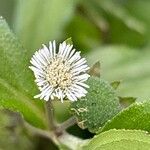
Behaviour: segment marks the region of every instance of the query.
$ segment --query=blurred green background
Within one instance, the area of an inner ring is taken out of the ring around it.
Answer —
[[[13,31],[26,49],[29,51],[29,55],[32,56],[33,52],[39,48],[42,43],[48,43],[48,41],[53,40],[60,42],[69,37],[72,37],[75,49],[82,51],[82,53],[88,60],[89,65],[93,64],[97,61],[101,61],[101,76],[110,82],[116,80],[122,81],[118,91],[118,95],[125,96],[130,96],[137,97],[139,101],[147,100],[150,99],[150,36],[150,0],[81,0],[0,0],[0,16],[4,17]],[[31,138],[32,144],[29,139],[24,140],[30,147],[22,147],[22,149],[40,149],[40,146],[47,145],[41,149],[48,149],[49,146],[53,149],[49,143],[42,139],[37,138],[34,142],[32,136]],[[59,104],[56,104],[56,115],[59,121],[65,120],[69,115],[69,111],[65,108],[67,104],[60,108]],[[92,136],[88,131],[82,131],[76,126],[69,130],[71,132],[85,138]],[[0,144],[1,140],[2,132],[0,132]],[[38,146],[32,143],[40,143]],[[14,144],[13,140],[9,145]]]

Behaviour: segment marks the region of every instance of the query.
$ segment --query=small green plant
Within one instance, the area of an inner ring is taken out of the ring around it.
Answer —
[[[149,91],[150,85],[150,63],[149,59],[150,55],[150,32],[149,27],[150,1],[124,0],[89,0],[85,1],[77,0],[24,0],[12,1],[0,0],[0,15],[5,16],[0,18],[0,150],[35,150],[39,149],[46,150],[128,150],[150,150],[150,101],[146,98],[150,97]],[[62,39],[66,39],[65,41],[61,43]],[[12,11],[15,4],[14,13]],[[78,49],[82,50],[81,54],[78,50]],[[5,6],[8,2],[8,8]]]
[[[150,146],[150,136],[146,133],[150,131],[150,104],[148,101],[144,102],[135,102],[135,98],[129,97],[124,98],[117,95],[116,90],[120,83],[119,81],[109,83],[100,77],[99,78],[100,72],[99,63],[97,63],[90,68],[90,71],[86,64],[86,60],[81,58],[79,53],[73,50],[75,58],[68,64],[59,58],[62,54],[68,62],[69,52],[71,56],[72,44],[71,39],[65,40],[67,41],[60,46],[61,52],[58,52],[58,56],[54,51],[56,50],[54,41],[53,46],[50,42],[50,48],[54,48],[52,54],[54,57],[50,63],[49,56],[51,51],[48,51],[46,46],[35,54],[31,60],[32,66],[31,68],[34,72],[37,84],[41,93],[36,98],[44,99],[47,101],[33,99],[34,94],[36,94],[37,90],[34,81],[34,77],[28,67],[31,54],[26,50],[22,46],[18,40],[12,32],[3,18],[0,18],[0,63],[1,67],[0,74],[0,89],[1,93],[0,102],[0,107],[13,111],[18,112],[20,120],[19,126],[32,135],[45,136],[62,150],[80,150],[96,150],[100,149],[109,150],[113,149],[118,150],[126,148],[130,150],[140,148],[138,149],[148,150]],[[56,100],[63,106],[66,101],[69,105],[69,109],[72,115],[69,119],[62,123],[58,123],[54,115],[55,109],[54,104]],[[78,124],[81,129],[87,129],[96,135],[90,139],[82,139],[66,132],[66,130],[74,124]],[[69,74],[70,68],[65,68],[64,63],[67,67],[71,67],[73,60],[76,68],[72,69],[77,76],[72,76]],[[49,85],[53,85],[54,89],[47,86],[46,81]],[[44,66],[46,61],[48,64],[48,68]],[[45,72],[47,78],[42,78]],[[73,87],[69,90],[70,84]],[[40,59],[45,59],[45,63]],[[61,99],[62,103],[57,99]],[[90,79],[88,74],[91,74]],[[32,147],[31,142],[30,145]]]

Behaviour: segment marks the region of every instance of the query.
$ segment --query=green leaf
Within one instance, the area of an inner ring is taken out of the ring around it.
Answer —
[[[14,7],[13,7],[15,2],[13,1],[9,1],[9,5],[8,6],[8,1],[6,1],[0,0],[0,15],[4,16],[6,19],[8,23],[8,24],[12,25],[12,20]]]
[[[105,13],[109,13],[122,21],[123,21],[123,22],[127,27],[140,33],[144,33],[145,31],[145,24],[141,21],[134,17],[129,13],[127,9],[121,5],[117,4],[118,3],[114,3],[111,1],[99,1],[99,6],[101,6],[101,8],[105,11],[107,12]]]
[[[137,98],[133,97],[120,97],[119,95],[119,100],[122,107],[125,108],[132,104],[136,101]]]
[[[135,150],[139,149],[144,150],[149,150],[150,144],[148,143],[136,141],[135,140],[131,141],[125,140],[120,141],[114,142],[111,144],[102,145],[100,148],[102,150],[113,150],[111,149],[120,150]],[[95,150],[99,150],[99,148],[99,147],[95,149]]]
[[[46,43],[51,40],[58,39],[60,40],[62,36],[63,30],[66,25],[71,18],[73,14],[76,4],[79,1],[69,0],[42,0],[44,1],[38,0],[24,0],[20,1],[17,1],[17,9],[15,15],[16,16],[15,21],[15,30],[21,40],[26,48],[30,50],[32,50],[40,48],[41,44]]]
[[[118,95],[120,95],[124,97],[138,97],[138,100],[142,101],[143,99],[147,99],[147,97],[150,97],[150,91],[149,93],[150,84],[150,80],[149,76],[150,72],[149,65],[150,67],[150,63],[149,59],[150,53],[149,49],[136,49],[130,48],[126,46],[112,46],[108,45],[110,46],[104,46],[94,50],[92,50],[92,52],[87,55],[88,62],[92,65],[96,60],[101,60],[101,68],[102,74],[101,72],[101,77],[104,78],[109,81],[121,80],[122,81],[121,85],[117,91]]]
[[[71,37],[67,39],[64,41],[68,44],[73,45],[73,42]]]
[[[100,62],[99,61],[97,62],[91,67],[90,68],[89,72],[88,72],[91,76],[100,77]]]
[[[33,78],[30,73],[28,67],[28,61],[29,63],[28,56],[28,51],[24,49],[23,48],[9,28],[7,24],[4,19],[0,18],[0,94],[0,106],[6,108],[17,111],[21,112],[25,118],[25,119],[31,123],[36,126],[44,127],[45,126],[45,122],[44,115],[40,108],[42,104],[40,101],[31,100],[33,95],[36,90],[34,84],[33,85],[34,81]]]
[[[137,130],[117,130],[113,129],[98,135],[93,138],[87,145],[83,147],[83,150],[138,150],[136,149],[143,150],[149,150],[150,144],[150,137],[148,133],[143,131]]]
[[[92,77],[88,80],[87,84],[91,87],[88,89],[88,93],[86,97],[79,100],[71,104],[71,109],[74,115],[77,117],[78,121],[78,125],[82,128],[87,128],[92,132],[96,132],[106,121],[110,119],[119,112],[120,108],[118,96],[117,98],[115,91],[107,82],[102,79]]]
[[[101,42],[101,34],[97,28],[89,19],[85,17],[81,14],[77,14],[76,16],[75,14],[73,18],[70,22],[65,31],[66,35],[69,37],[71,36],[75,45],[76,43],[78,44],[74,46],[78,49],[81,50],[83,51],[81,52],[86,52],[92,48],[94,47],[95,48],[99,46]]]
[[[146,34],[145,38],[146,36],[148,43],[150,40],[150,29],[149,31],[150,21],[149,16],[146,14],[150,14],[150,8],[149,10],[150,5],[150,1],[146,0],[139,1],[133,0],[132,1],[128,0],[127,0],[125,4],[125,6],[129,12],[131,14],[136,18],[142,21],[143,23],[144,21],[145,26]]]
[[[143,130],[150,131],[150,102],[144,102],[140,103],[136,103],[130,106],[119,113],[113,118],[106,123],[100,130],[100,132],[102,132],[111,129],[115,128],[118,129],[138,129]]]
[[[8,111],[4,111],[0,110],[0,149],[3,150],[14,150],[18,149],[21,150],[26,150],[33,149],[35,148],[32,142],[31,138],[29,138],[24,130],[22,122],[22,120],[21,116],[17,113],[12,112],[7,110]]]
[[[121,82],[122,81],[114,81],[109,84],[116,90],[119,86]]]
[[[71,150],[65,145],[62,144],[58,145],[59,149],[60,150]]]
[[[111,0],[107,1],[100,1],[94,0],[95,4],[95,10],[97,7],[97,11],[101,14],[105,14],[105,18],[108,22],[109,27],[110,25],[110,30],[108,29],[111,34],[111,36],[108,35],[108,40],[112,42],[113,43],[120,43],[135,46],[140,46],[146,43],[146,38],[145,36],[147,31],[146,30],[146,26],[144,22],[142,20],[135,17],[122,5],[116,2],[115,3]],[[119,30],[119,35],[118,33]],[[121,35],[123,36],[120,36]]]

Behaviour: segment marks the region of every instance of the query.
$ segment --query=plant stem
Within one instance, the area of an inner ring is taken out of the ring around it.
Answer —
[[[54,111],[53,106],[51,100],[50,100],[46,102],[45,105],[45,110],[47,119],[48,125],[49,130],[53,130],[52,131],[56,129],[56,127],[54,119]]]
[[[64,131],[68,128],[76,124],[77,122],[76,118],[77,117],[73,116],[61,124],[60,125],[57,129],[58,132],[60,132]]]
[[[58,146],[61,144],[63,144],[70,148],[72,150],[78,149],[78,146],[82,144],[83,142],[83,140],[67,133],[65,130],[70,127],[77,123],[76,117],[74,116],[73,116],[58,126],[56,124],[54,118],[54,111],[53,106],[51,100],[50,100],[45,103],[45,111],[47,119],[49,131],[44,130],[39,128],[37,128],[24,121],[24,126],[30,134],[31,133],[35,135],[43,136],[43,137],[47,138],[52,141]]]
[[[63,136],[58,137],[59,142],[64,144],[65,145],[71,150],[78,150],[80,146],[85,144],[88,140],[84,140],[77,137],[69,134],[66,132],[65,132],[61,135]]]
[[[41,136],[48,139],[52,141],[57,145],[59,145],[59,143],[56,137],[53,132],[48,132],[50,131],[43,130],[39,128],[37,128],[24,121],[24,126],[30,134],[33,133],[31,134]]]
[[[55,134],[55,132],[52,132],[37,128],[31,125],[25,121],[24,122],[24,126],[25,128],[30,134],[35,135],[41,136],[48,139],[52,141],[59,147],[60,144],[62,144],[66,145],[69,149],[74,150],[78,149],[79,147],[80,146],[87,142],[87,140],[83,140],[79,138],[69,134],[68,133],[64,131],[63,134],[58,137]]]

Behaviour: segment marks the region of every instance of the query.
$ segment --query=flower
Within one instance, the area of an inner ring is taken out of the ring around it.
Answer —
[[[85,88],[89,88],[89,86],[84,83],[89,77],[90,76],[86,73],[89,68],[87,64],[86,65],[86,60],[85,58],[81,58],[80,53],[81,52],[76,52],[74,48],[73,50],[73,45],[67,44],[64,40],[64,42],[59,44],[59,48],[57,53],[56,50],[56,44],[54,40],[53,42],[49,42],[49,47],[46,47],[43,43],[43,48],[35,52],[33,56],[30,61],[33,66],[29,66],[29,67],[34,73],[36,79],[35,80],[41,93],[33,97],[43,99],[47,101],[50,99],[54,99],[56,97],[61,100],[62,103],[64,98],[67,98],[72,101],[76,101],[77,99],[85,96],[87,92]]]

